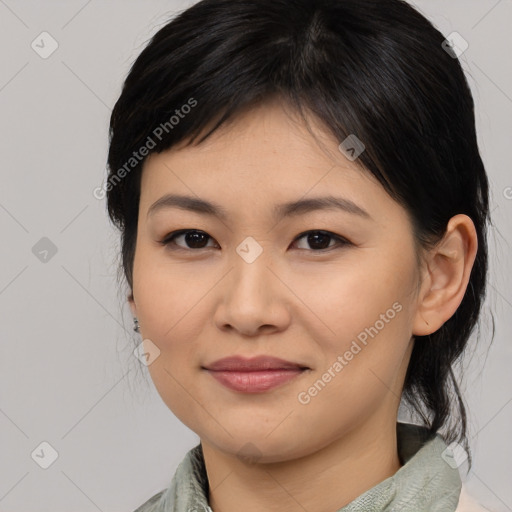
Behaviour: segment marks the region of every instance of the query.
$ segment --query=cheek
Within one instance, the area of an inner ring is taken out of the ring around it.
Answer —
[[[165,275],[148,267],[147,271],[139,275],[140,281],[138,293],[140,316],[144,324],[142,331],[144,337],[152,341],[160,351],[159,356],[147,367],[156,389],[163,401],[183,423],[193,430],[198,427],[191,420],[203,416],[204,412],[196,398],[195,381],[200,371],[201,340],[206,339],[203,334],[208,318],[204,297],[211,285],[202,281],[202,285],[196,287],[191,279],[184,280],[183,273],[175,272],[171,275]]]
[[[163,251],[141,245],[136,255],[134,266],[134,293],[140,318],[144,320],[143,331],[144,335],[148,337],[152,336],[164,343],[169,340],[182,338],[183,332],[178,338],[177,334],[180,330],[193,328],[190,319],[215,280],[211,275],[206,279],[195,279],[190,274],[190,265],[185,262],[173,262],[170,258],[166,258]],[[190,331],[190,335],[192,340],[194,332]]]
[[[326,314],[334,334],[314,338],[322,354],[321,363],[301,388],[302,395],[297,397],[302,413],[309,418],[314,418],[315,428],[327,431],[348,428],[377,410],[385,403],[396,404],[401,393],[396,383],[403,367],[410,339],[408,331],[410,323],[406,307],[403,303],[403,291],[400,287],[383,289],[362,282],[352,290],[359,295],[343,294]],[[311,427],[309,420],[305,420],[305,428]]]
[[[317,316],[314,325],[319,326],[312,335],[323,353],[319,373],[330,370],[337,374],[335,381],[351,394],[362,386],[367,386],[369,380],[377,383],[381,379],[388,384],[392,382],[401,365],[411,337],[412,295],[414,279],[414,256],[406,251],[394,254],[389,250],[387,259],[368,252],[344,267],[326,272],[324,276],[316,275],[314,280],[304,280],[302,287],[296,288],[297,295],[308,298],[304,302]],[[401,270],[397,271],[397,260]],[[341,355],[342,361],[337,360]]]
[[[406,309],[406,304],[411,301],[412,280],[410,262],[402,256],[400,262],[401,272],[396,271],[396,263],[392,254],[386,259],[375,251],[360,252],[352,258],[347,258],[340,263],[325,265],[320,271],[291,274],[285,277],[292,285],[292,289],[303,305],[303,310],[318,328],[317,334],[324,339],[332,339],[334,344],[354,338],[361,332],[379,322],[378,326],[382,330],[381,315],[386,315],[384,321],[388,319],[394,320],[398,315],[397,309]],[[397,301],[401,306],[392,307]],[[386,329],[391,323],[386,322]],[[394,321],[395,327],[398,322]]]

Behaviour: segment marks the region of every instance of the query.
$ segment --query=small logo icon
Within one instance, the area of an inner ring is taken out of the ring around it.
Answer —
[[[455,469],[461,466],[465,462],[468,457],[467,453],[461,445],[454,441],[442,452],[441,456],[446,463],[452,468]]]
[[[510,187],[506,187],[503,191],[503,194],[506,199],[511,200],[512,198],[512,187],[508,186]]]
[[[32,41],[31,46],[34,51],[43,59],[49,58],[57,49],[59,45],[57,41],[47,32],[43,31]]]
[[[261,246],[253,237],[250,236],[246,238],[237,246],[236,251],[247,263],[251,263],[255,261],[263,251],[263,249]]]
[[[57,247],[51,240],[46,237],[42,237],[32,248],[32,253],[43,263],[48,263],[58,251]]]
[[[365,146],[363,142],[354,134],[350,134],[339,146],[339,150],[343,153],[348,160],[353,161],[357,159],[365,150]]]
[[[460,33],[456,32],[451,32],[453,33],[449,34],[442,44],[442,48],[453,58],[458,58],[468,49],[469,45],[467,41],[462,37]]]
[[[261,451],[252,443],[248,442],[238,451],[237,456],[240,459],[245,462],[254,463],[261,459],[262,455]]]
[[[31,454],[31,458],[43,469],[47,469],[57,460],[58,456],[58,452],[47,442],[43,441],[35,448]]]
[[[149,366],[159,357],[161,352],[157,345],[149,339],[144,339],[136,348],[133,353],[145,366]]]

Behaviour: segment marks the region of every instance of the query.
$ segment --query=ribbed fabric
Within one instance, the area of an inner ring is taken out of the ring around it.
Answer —
[[[403,465],[396,473],[365,492],[336,512],[455,512],[459,498],[462,484],[458,469],[448,462],[450,453],[444,440],[439,434],[429,438],[427,428],[405,423],[397,422],[397,442],[400,461]],[[201,445],[199,444],[188,452],[178,467],[169,488],[158,493],[133,512],[212,512],[208,504],[208,482]]]

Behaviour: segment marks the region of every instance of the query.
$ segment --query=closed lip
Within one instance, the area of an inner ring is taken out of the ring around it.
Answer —
[[[223,358],[205,366],[202,368],[212,371],[222,371],[245,372],[271,370],[286,370],[309,369],[308,367],[302,364],[285,360],[279,358],[268,356],[261,356],[250,358],[246,358],[239,356],[233,356],[231,357]]]

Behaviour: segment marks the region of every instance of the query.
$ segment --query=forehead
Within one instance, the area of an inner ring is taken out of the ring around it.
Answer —
[[[141,210],[146,211],[165,194],[176,193],[196,196],[221,205],[226,203],[243,212],[260,207],[268,211],[270,205],[326,194],[342,196],[361,206],[365,210],[375,209],[378,204],[384,209],[397,206],[374,177],[355,162],[348,160],[338,148],[340,142],[313,118],[307,118],[314,136],[299,115],[274,101],[243,112],[230,120],[199,145],[186,145],[182,143],[160,153],[152,153],[144,163],[141,185]]]
[[[315,175],[326,173],[334,166],[346,169],[345,174],[358,175],[363,171],[355,162],[351,162],[345,158],[338,149],[339,142],[332,135],[323,130],[315,118],[307,119],[313,129],[314,137],[308,130],[304,122],[297,113],[289,109],[283,104],[274,100],[242,112],[230,119],[199,145],[186,145],[185,140],[160,153],[153,153],[147,157],[143,167],[143,180],[159,179],[163,180],[171,174],[171,169],[178,172],[193,170],[204,179],[213,178],[213,168],[217,178],[221,174],[235,178],[243,176],[248,179],[260,176],[262,182],[270,182],[272,177],[278,172],[281,179],[291,176],[299,179],[298,172],[312,170]],[[204,134],[210,126],[203,130]]]

